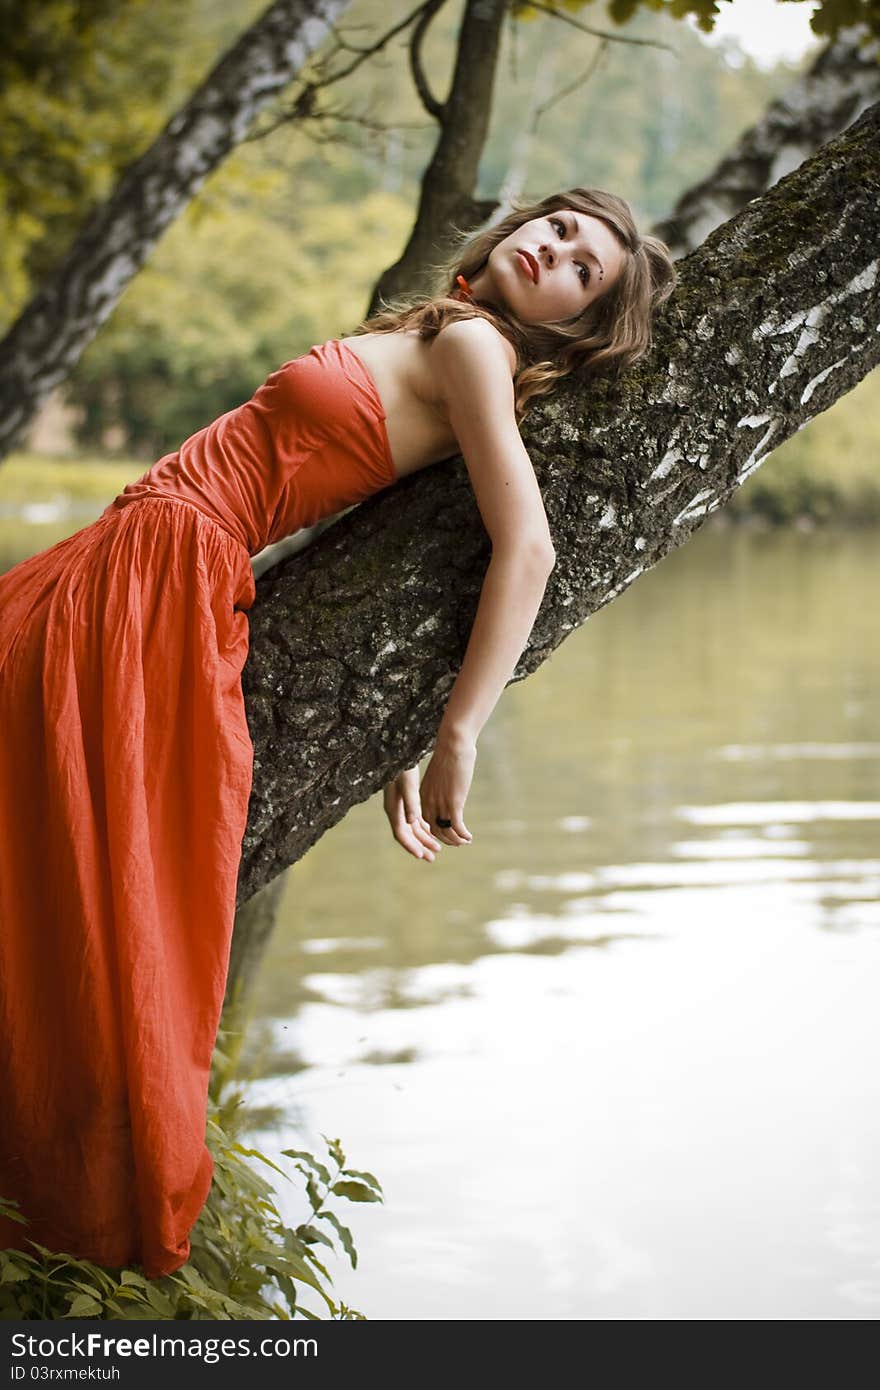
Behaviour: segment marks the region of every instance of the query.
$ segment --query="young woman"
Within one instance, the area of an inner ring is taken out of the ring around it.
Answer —
[[[473,628],[421,787],[413,768],[385,788],[384,805],[397,841],[418,859],[471,841],[464,814],[479,734],[525,647],[553,562],[553,547],[537,483],[516,425],[526,406],[569,372],[625,368],[650,346],[652,312],[673,289],[675,274],[663,243],[639,235],[624,201],[597,190],[574,189],[519,210],[469,242],[438,296],[373,318],[353,337],[326,343],[275,371],[249,401],[202,429],[121,493],[94,524],[0,577],[0,1083],[0,1196],[18,1201],[29,1226],[0,1222],[0,1247],[28,1239],[113,1267],[135,1262],[152,1278],[180,1267],[189,1255],[189,1233],[208,1192],[213,1167],[204,1142],[208,1075],[224,992],[241,844],[252,782],[252,754],[240,681],[248,644],[247,613],[255,594],[250,558],[267,545],[457,452],[463,454],[493,550]]]

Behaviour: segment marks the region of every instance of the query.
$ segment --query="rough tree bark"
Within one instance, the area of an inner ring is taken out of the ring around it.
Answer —
[[[243,139],[262,107],[295,76],[351,0],[275,0],[217,64],[186,105],[171,120],[151,147],[126,171],[110,199],[93,214],[51,278],[25,309],[0,345],[0,458],[13,447],[47,395],[70,371],[162,234],[225,156]]]
[[[800,76],[745,134],[705,179],[684,192],[670,215],[653,229],[669,246],[675,258],[695,249],[715,229],[786,174],[799,166],[808,156],[851,124],[870,105],[880,98],[880,40],[864,25],[842,29],[832,43],[822,50],[809,70]]]
[[[422,180],[418,210],[411,235],[402,256],[382,274],[374,290],[368,314],[399,296],[428,291],[433,278],[432,267],[450,255],[456,228],[467,233],[488,219],[496,205],[494,201],[476,200],[473,192],[490,119],[501,33],[510,0],[468,0],[459,33],[452,83],[446,101],[440,104],[430,91],[421,64],[420,47],[426,25],[445,0],[437,0],[427,9],[424,23],[414,35],[411,48],[414,78],[424,105],[440,124],[440,136]]]
[[[618,382],[568,383],[528,416],[522,432],[542,488],[558,559],[530,640],[512,678],[518,681],[535,670],[570,632],[688,537],[782,441],[854,386],[880,360],[880,103],[766,194],[751,203],[680,264],[680,287],[659,318],[651,355]],[[240,904],[300,856],[348,811],[429,750],[466,644],[490,548],[462,461],[450,460],[404,480],[343,517],[310,548],[261,577],[251,617],[251,650],[243,680],[255,756],[253,789],[238,889]]]

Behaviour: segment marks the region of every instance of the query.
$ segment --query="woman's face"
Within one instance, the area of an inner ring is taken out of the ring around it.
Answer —
[[[599,218],[565,208],[523,224],[495,247],[483,269],[469,281],[476,297],[506,307],[525,324],[553,324],[575,317],[613,285],[623,266],[626,251],[606,223]]]

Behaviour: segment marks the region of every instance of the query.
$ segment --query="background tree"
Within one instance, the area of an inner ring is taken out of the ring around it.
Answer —
[[[706,177],[681,195],[670,215],[658,222],[653,231],[668,243],[673,256],[680,256],[696,248],[712,230],[802,162],[810,154],[853,122],[864,109],[880,98],[880,41],[861,24],[840,31],[803,75],[787,88]]]
[[[50,390],[67,375],[163,232],[199,188],[207,175],[246,134],[260,108],[297,73],[349,0],[275,0],[260,18],[243,34],[141,158],[128,168],[108,199],[92,214],[71,248],[15,322],[0,347],[0,454],[9,450]]]

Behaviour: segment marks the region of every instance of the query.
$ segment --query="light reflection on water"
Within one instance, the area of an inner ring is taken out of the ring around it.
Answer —
[[[860,597],[873,585],[873,539],[711,534],[699,537],[575,635],[538,675],[508,691],[484,734],[467,816],[475,843],[431,866],[408,861],[386,832],[377,798],[357,809],[290,874],[281,926],[259,982],[251,1052],[267,1073],[250,1085],[253,1105],[278,1107],[282,1126],[254,1131],[267,1152],[339,1134],[352,1164],[378,1174],[387,1203],[348,1209],[361,1261],[356,1274],[334,1264],[338,1294],[374,1318],[875,1318],[880,1312],[880,1150],[875,1013],[880,970],[877,623]]]

